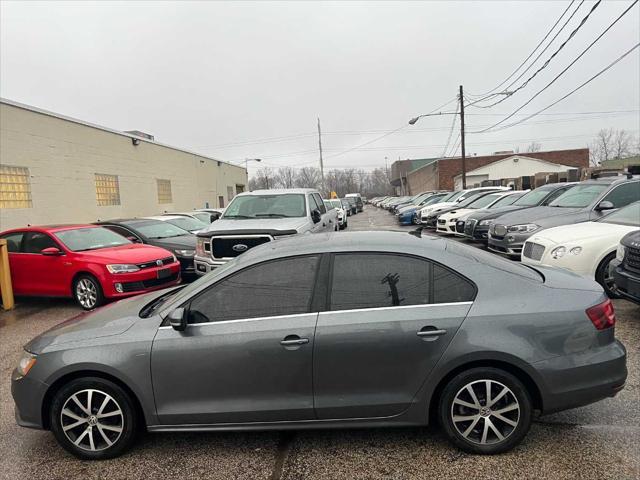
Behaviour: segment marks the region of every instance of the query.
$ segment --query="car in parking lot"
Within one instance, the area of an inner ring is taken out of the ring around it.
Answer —
[[[344,197],[343,200],[344,200],[349,204],[350,212],[353,215],[357,214],[358,212],[357,202],[355,197]]]
[[[598,283],[563,270],[544,267],[529,268],[445,239],[394,232],[359,232],[337,235],[323,234],[279,240],[254,248],[192,284],[126,300],[61,324],[29,341],[13,373],[11,388],[19,426],[51,430],[61,446],[82,459],[103,459],[117,456],[131,447],[138,427],[152,432],[245,430],[424,425],[437,416],[447,438],[464,451],[482,454],[503,453],[518,444],[528,432],[534,413],[545,414],[583,405],[617,394],[627,377],[625,348],[615,337],[615,312]]]
[[[189,232],[194,234],[207,227],[210,223],[206,223],[191,216],[163,214],[163,215],[144,217],[150,219],[157,220],[169,223]]]
[[[470,214],[465,221],[465,229],[464,236],[469,239],[474,241],[487,242],[490,225],[499,217],[509,212],[513,212],[536,206],[545,206],[570,188],[576,183],[558,183],[556,184],[549,184],[541,186],[525,194],[511,205],[494,208],[490,211],[482,210]]]
[[[215,215],[209,212],[205,211],[199,211],[195,210],[190,212],[181,212],[163,213],[162,216],[180,216],[189,217],[198,220],[206,225],[211,223],[219,218],[220,214]]]
[[[187,231],[170,223],[152,219],[138,218],[129,218],[127,219],[113,219],[96,222],[95,225],[100,225],[123,236],[132,242],[152,245],[164,248],[174,254],[180,263],[182,279],[191,280],[195,278],[194,259],[196,243],[196,236]]]
[[[343,207],[342,203],[340,199],[324,199],[323,201],[327,209],[328,210],[335,209],[337,213],[336,218],[339,231],[347,228],[348,224],[347,213]]]
[[[355,200],[357,212],[358,213],[363,211],[364,205],[362,198],[359,193],[350,193],[345,195],[345,198],[352,198]]]
[[[71,297],[84,309],[89,310],[97,307],[109,300],[117,299],[174,285],[180,281],[180,268],[176,257],[167,250],[153,246],[136,244],[105,228],[89,225],[52,225],[20,228],[0,233],[0,238],[7,240],[13,290],[16,295],[36,296]]]
[[[545,265],[564,268],[596,280],[611,299],[619,296],[614,280],[612,264],[616,257],[616,252],[622,238],[627,234],[640,228],[640,202],[635,202],[608,214],[599,220],[555,227],[543,230],[525,241],[521,259],[524,264],[533,265]]]
[[[616,253],[616,259],[612,262],[613,276],[617,293],[623,297],[640,305],[640,229],[626,234],[621,240]]]
[[[640,199],[640,176],[628,176],[606,177],[585,181],[573,186],[546,206],[535,207],[520,211],[507,213],[497,218],[490,227],[488,239],[488,248],[494,252],[520,259],[524,242],[533,234],[543,229],[557,226],[596,220],[601,218],[612,210],[623,207]]]
[[[396,215],[400,225],[420,224],[420,220],[418,217],[418,213],[421,208],[441,201],[445,197],[450,194],[448,192],[441,192],[426,196],[415,205],[409,205],[401,208]]]
[[[450,207],[459,207],[459,204],[468,200],[472,196],[476,196],[481,192],[505,191],[512,190],[508,187],[503,187],[493,186],[491,187],[478,187],[462,190],[452,192],[451,195],[444,197],[441,202],[424,207],[420,211],[419,216],[421,220],[421,224],[428,228],[436,228],[437,215],[444,210]]]
[[[230,203],[222,217],[198,234],[195,259],[196,274],[203,275],[219,267],[239,255],[256,246],[286,236],[310,233],[318,233],[335,230],[337,226],[337,216],[335,211],[328,211],[318,191],[313,189],[290,189],[257,190],[238,194]]]

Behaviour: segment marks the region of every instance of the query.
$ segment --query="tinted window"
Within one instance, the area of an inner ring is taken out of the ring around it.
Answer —
[[[411,257],[389,254],[337,254],[334,259],[332,287],[331,292],[331,310],[346,310],[364,308],[374,308],[425,304],[429,304],[430,282],[430,262]]]
[[[489,207],[487,208],[495,208],[510,205],[512,204],[524,194],[522,194],[514,193],[516,194],[506,195],[501,198]]]
[[[434,298],[433,303],[446,303],[472,301],[475,294],[475,287],[468,281],[462,277],[447,269],[438,265],[434,265],[433,281],[434,287]]]
[[[28,253],[40,253],[44,249],[54,247],[59,249],[59,245],[48,235],[44,233],[38,232],[31,232],[26,235],[25,252]]]
[[[515,205],[520,206],[536,206],[540,204],[547,196],[552,191],[552,187],[539,187],[527,193],[515,202]],[[553,198],[558,196],[565,190],[558,189],[555,194]]]
[[[197,219],[190,217],[184,217],[174,218],[166,220],[167,222],[185,230],[190,231],[197,230],[201,230],[207,227],[207,224]]]
[[[307,256],[274,261],[247,268],[217,283],[196,297],[191,303],[189,309],[189,323],[198,323],[272,316],[309,313],[318,261],[318,256]]]
[[[603,201],[607,201],[612,202],[615,208],[621,208],[633,202],[640,200],[640,182],[629,182],[616,187],[603,198]]]
[[[15,233],[5,234],[1,238],[7,240],[7,247],[9,252],[20,252],[21,244],[24,234],[23,232],[13,232]]]
[[[178,236],[187,235],[189,232],[181,228],[171,224],[170,223],[157,220],[150,220],[148,221],[136,222],[132,227],[136,229],[142,235],[150,239],[156,239],[169,238]]]
[[[105,225],[105,229],[106,228],[126,238],[133,236],[135,236],[132,232],[122,227],[114,225]]]

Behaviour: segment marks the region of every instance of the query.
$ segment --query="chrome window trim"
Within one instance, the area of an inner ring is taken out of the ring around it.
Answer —
[[[431,307],[440,307],[464,305],[469,305],[473,304],[473,301],[467,301],[463,302],[451,302],[441,303],[421,304],[401,306],[375,307],[357,309],[337,310],[305,313],[299,314],[294,314],[248,318],[197,323],[193,324],[187,324],[188,327],[217,325],[221,324],[247,322],[249,321],[264,320],[279,319],[295,317],[300,317],[314,315],[322,315],[349,312],[363,312],[375,310],[404,309]],[[173,329],[173,326],[161,326],[157,329]]]

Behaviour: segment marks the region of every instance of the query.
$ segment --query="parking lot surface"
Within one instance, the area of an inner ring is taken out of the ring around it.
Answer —
[[[300,479],[383,478],[388,479],[457,478],[481,479],[485,478],[622,479],[640,478],[640,307],[623,300],[614,301],[617,316],[616,335],[627,347],[629,375],[625,389],[615,397],[589,406],[537,419],[521,445],[509,453],[491,457],[482,457],[465,454],[450,446],[436,428],[415,428],[244,433],[172,434],[144,434],[130,453],[116,459],[100,462],[79,461],[60,448],[50,433],[20,428],[15,424],[9,377],[20,355],[22,346],[34,336],[78,313],[80,309],[70,300],[19,299],[15,311],[0,313],[0,425],[0,478],[14,479],[75,478],[131,478]],[[370,206],[363,213],[349,217],[349,230],[371,230],[390,229],[411,231],[416,227],[397,227],[393,215]]]

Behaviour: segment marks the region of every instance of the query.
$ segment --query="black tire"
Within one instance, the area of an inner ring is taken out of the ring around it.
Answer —
[[[92,275],[88,274],[81,274],[73,281],[72,292],[73,296],[77,303],[85,310],[91,310],[105,304],[105,299],[102,288],[99,281]],[[92,289],[93,297],[87,296],[88,289]],[[91,298],[95,298],[95,300],[90,301]]]
[[[100,460],[112,458],[118,456],[131,447],[135,440],[138,420],[132,399],[120,386],[108,380],[96,377],[87,377],[72,380],[58,391],[53,398],[50,411],[50,423],[52,432],[61,446],[76,457],[87,460]],[[73,401],[72,396],[75,394],[86,410],[88,400],[88,390],[92,391],[91,416],[89,416]],[[108,415],[101,420],[95,417],[107,395],[111,398],[103,409]],[[79,418],[91,419],[91,423],[87,421],[69,429],[69,426],[80,421],[67,414],[62,414],[63,408]],[[122,414],[112,414],[119,409]],[[79,441],[78,446],[71,440]],[[109,445],[105,439],[113,443]],[[120,432],[113,429],[121,428]],[[90,450],[93,443],[94,450]],[[68,429],[65,433],[64,427]]]
[[[617,291],[613,277],[609,277],[608,270],[610,262],[615,259],[617,253],[612,252],[603,259],[600,263],[596,271],[595,279],[603,288],[605,292],[609,298],[614,299],[622,298]]]
[[[522,383],[514,375],[496,368],[482,367],[469,369],[457,375],[446,385],[440,398],[438,416],[443,429],[449,441],[465,452],[476,454],[496,454],[508,451],[520,443],[527,433],[531,425],[532,409],[530,395]],[[497,399],[496,403],[487,407],[485,390],[487,381],[491,386],[492,399]],[[474,390],[476,397],[475,402],[466,387],[470,385]],[[505,386],[508,390],[507,394],[499,395]],[[479,404],[481,408],[472,407],[471,403]],[[463,406],[460,402],[468,402]],[[454,415],[458,420],[454,423]],[[486,428],[487,434],[483,436]]]

